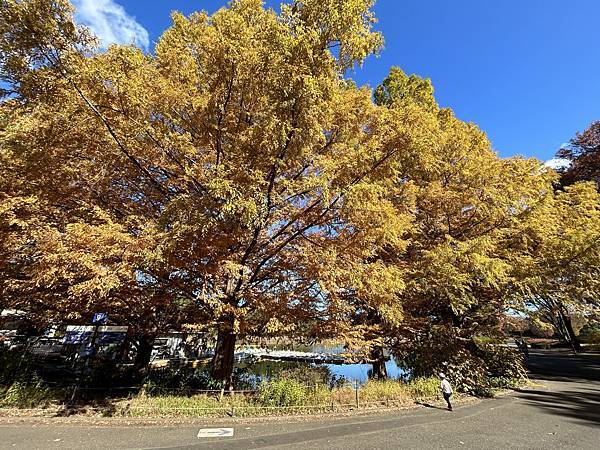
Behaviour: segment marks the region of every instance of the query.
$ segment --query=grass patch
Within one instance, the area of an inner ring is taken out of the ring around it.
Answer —
[[[58,393],[52,390],[41,386],[28,384],[20,381],[16,381],[1,392],[0,403],[0,407],[9,408],[45,408],[58,401]]]
[[[324,384],[307,385],[297,381],[285,378],[261,384],[255,393],[226,395],[221,398],[217,395],[200,394],[188,397],[176,396],[150,396],[142,394],[126,402],[122,402],[117,411],[121,414],[136,417],[166,416],[173,417],[208,417],[281,415],[340,410],[356,407],[356,391],[351,385],[339,386],[331,389]],[[435,401],[439,399],[439,382],[434,378],[421,378],[408,383],[396,380],[369,381],[359,388],[359,405],[367,407],[376,404],[394,404],[409,405],[422,400]]]
[[[269,407],[283,407],[315,405],[326,403],[330,396],[330,391],[322,385],[315,385],[312,387],[305,385],[295,380],[289,379],[282,379],[261,384],[258,391],[258,396],[256,400],[259,405]]]
[[[98,403],[80,403],[69,408],[68,413],[73,414],[154,418],[159,417],[204,418],[297,415],[303,414],[349,410],[357,407],[357,390],[350,384],[332,387],[324,383],[306,384],[296,380],[282,378],[274,381],[261,383],[256,391],[226,393],[210,392],[193,395],[162,395],[157,392],[143,390],[133,398],[107,399]],[[417,378],[407,383],[399,380],[369,380],[358,389],[358,408],[375,408],[383,406],[408,406],[420,402],[433,403],[441,401],[439,390],[439,380],[435,378]],[[48,408],[59,405],[61,394],[64,398],[64,391],[50,389],[37,385],[15,382],[9,388],[0,389],[0,408]]]

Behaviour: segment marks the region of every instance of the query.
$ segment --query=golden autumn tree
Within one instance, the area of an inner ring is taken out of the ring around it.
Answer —
[[[336,249],[328,260],[325,254],[319,259],[329,265],[337,261],[345,261],[338,270],[323,277],[329,300],[338,306],[337,332],[353,350],[362,350],[373,362],[373,376],[385,377],[385,349],[391,348],[408,362],[416,373],[430,373],[452,358],[466,360],[479,354],[473,338],[478,335],[491,333],[497,328],[510,300],[509,292],[514,283],[513,270],[515,255],[511,240],[536,205],[542,202],[551,190],[555,176],[534,159],[513,158],[503,159],[497,156],[486,137],[475,125],[459,121],[450,110],[438,107],[430,81],[406,75],[396,67],[374,93],[381,125],[372,126],[380,140],[395,151],[386,180],[368,187],[381,190],[381,198],[391,212],[385,231],[369,244],[369,252],[351,253]],[[357,221],[359,211],[369,211],[364,207],[353,210],[352,221]],[[344,239],[338,239],[334,244],[344,246]]]
[[[533,210],[519,233],[515,234],[514,245],[518,259],[515,265],[515,307],[534,316],[540,316],[571,344],[575,351],[582,350],[573,323],[574,316],[596,318],[600,310],[600,195],[594,182],[578,182],[562,190],[550,191],[543,203]]]
[[[430,372],[444,363],[460,364],[471,356],[484,368],[488,356],[475,345],[473,336],[494,334],[505,311],[510,308],[542,311],[548,320],[577,348],[578,344],[570,319],[575,314],[593,317],[598,307],[598,252],[600,248],[598,204],[598,195],[592,183],[574,185],[564,190],[556,190],[557,174],[536,160],[517,157],[503,159],[496,155],[484,134],[474,126],[457,120],[450,110],[437,107],[430,81],[406,75],[399,69],[393,69],[389,76],[375,92],[375,100],[400,115],[416,108],[421,111],[421,122],[413,121],[413,133],[417,130],[429,136],[414,154],[403,152],[398,162],[400,177],[403,185],[411,184],[414,204],[411,227],[406,229],[401,237],[407,242],[406,251],[384,256],[387,262],[405,270],[404,287],[398,294],[404,317],[399,327],[383,326],[383,334],[402,356],[407,356],[415,371]]]
[[[417,373],[431,373],[445,363],[477,357],[478,350],[472,339],[479,334],[487,335],[495,329],[508,304],[510,287],[514,281],[512,272],[515,259],[510,242],[532,210],[552,189],[553,174],[542,169],[542,164],[537,160],[518,157],[503,159],[494,152],[485,134],[474,125],[460,121],[450,110],[437,106],[430,81],[406,75],[396,67],[375,93],[376,101],[389,109],[391,115],[401,122],[403,117],[419,117],[419,121],[411,120],[411,136],[420,135],[420,144],[402,153],[398,166],[398,181],[401,186],[410,186],[413,204],[411,211],[412,225],[401,236],[408,243],[404,252],[381,252],[382,259],[404,271],[404,288],[397,293],[397,300],[402,306],[404,318],[399,327],[383,323],[382,334],[399,355],[407,359]]]
[[[73,9],[66,0],[0,0],[0,85],[4,97],[0,106],[0,297],[4,306],[25,310],[41,324],[81,319],[105,310],[116,322],[129,325],[139,337],[139,367],[144,365],[156,333],[188,324],[216,330],[217,340],[211,374],[230,387],[236,340],[247,335],[338,337],[376,361],[375,372],[384,377],[384,348],[389,347],[413,362],[414,373],[429,372],[450,359],[478,354],[472,337],[492,331],[510,301],[525,302],[533,294],[555,299],[595,298],[594,252],[584,251],[595,239],[598,221],[591,190],[578,184],[563,194],[553,192],[556,175],[532,159],[498,157],[482,131],[437,105],[430,82],[395,68],[375,92],[354,86],[343,74],[382,46],[382,37],[373,30],[372,0],[298,0],[282,6],[280,14],[265,8],[260,0],[236,0],[215,13],[173,14],[173,22],[150,55],[133,46],[115,45],[101,52],[89,32],[73,23]],[[543,271],[549,264],[569,268],[550,274]],[[565,234],[569,246],[558,249]]]
[[[396,316],[397,269],[382,262],[369,264],[377,248],[405,248],[401,230],[409,225],[403,186],[393,186],[398,158],[412,140],[408,121],[400,134],[391,132],[397,124],[372,103],[371,92],[344,81],[343,73],[382,46],[381,36],[373,31],[372,0],[296,1],[282,6],[280,15],[264,7],[260,0],[236,0],[214,14],[175,15],[151,56],[132,46],[112,46],[105,52],[97,51],[88,32],[72,23],[72,7],[64,0],[3,0],[0,16],[2,81],[7,95],[0,108],[0,170],[7,175],[0,186],[0,231],[2,235],[2,296],[14,307],[49,317],[76,318],[104,309],[147,336],[145,348],[159,330],[193,322],[216,327],[218,336],[212,375],[230,386],[235,342],[239,335],[299,332],[339,333],[335,319],[344,315],[343,293],[353,289],[378,292],[369,299],[385,316]]]
[[[148,359],[155,331],[170,326],[178,317],[185,316],[187,311],[178,304],[178,292],[170,286],[149,286],[139,268],[150,245],[151,235],[139,232],[146,225],[143,217],[128,209],[127,200],[109,186],[125,181],[110,177],[108,166],[100,169],[101,157],[108,161],[114,154],[103,130],[88,111],[94,108],[81,89],[86,59],[92,56],[94,40],[85,29],[79,28],[73,23],[71,6],[65,2],[32,1],[24,2],[2,2],[0,10],[0,74],[5,98],[0,108],[0,171],[1,295],[7,305],[24,310],[41,325],[59,321],[88,319],[94,311],[108,311],[117,323],[130,325],[138,337],[138,354]],[[139,198],[135,208],[141,208],[145,201]],[[123,161],[115,159],[115,169]]]

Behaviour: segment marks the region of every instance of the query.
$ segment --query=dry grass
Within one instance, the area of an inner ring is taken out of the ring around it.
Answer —
[[[188,397],[176,396],[151,396],[141,395],[129,401],[120,403],[115,413],[136,417],[212,417],[281,415],[341,410],[356,407],[356,390],[351,386],[344,386],[330,389],[322,385],[307,386],[291,380],[281,380],[261,385],[255,394],[234,394],[223,396],[203,394]],[[434,379],[418,379],[410,383],[404,383],[396,380],[370,381],[359,388],[359,405],[365,407],[384,404],[408,405],[425,400],[434,401],[438,399],[438,381]]]

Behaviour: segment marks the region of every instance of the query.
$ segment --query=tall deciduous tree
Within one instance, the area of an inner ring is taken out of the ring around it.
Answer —
[[[558,157],[570,160],[570,165],[561,172],[561,180],[563,185],[569,185],[578,181],[594,181],[600,190],[600,121],[595,121],[585,131],[576,134],[568,146],[559,150],[557,154]]]
[[[557,156],[570,160],[570,165],[560,170],[560,185],[550,200],[531,218],[535,221],[528,225],[527,236],[532,241],[525,254],[530,261],[519,266],[521,270],[520,276],[529,291],[525,291],[525,305],[527,310],[531,310],[553,326],[556,331],[572,344],[574,350],[580,350],[580,343],[572,319],[579,317],[593,317],[599,308],[598,272],[600,240],[598,236],[598,202],[600,198],[593,191],[594,185],[597,191],[600,186],[600,122],[593,122],[586,130],[576,135],[567,146],[558,151]],[[591,182],[588,186],[581,182]]]
[[[408,242],[406,251],[381,255],[389,263],[405,269],[404,289],[398,292],[398,300],[403,306],[404,320],[399,327],[389,329],[389,333],[396,338],[395,347],[400,356],[408,356],[418,371],[431,371],[465,351],[472,353],[476,351],[473,339],[477,334],[488,334],[496,328],[507,305],[507,291],[511,285],[514,256],[511,246],[511,239],[536,205],[545,200],[554,177],[551,172],[543,170],[539,160],[516,158],[502,159],[493,151],[487,138],[476,126],[458,120],[449,109],[439,108],[433,96],[433,89],[429,81],[406,75],[396,67],[376,91],[376,100],[389,108],[392,114],[404,114],[411,110],[419,110],[423,121],[412,128],[424,134],[423,142],[411,152],[404,152],[398,179],[401,184],[413,186],[414,206],[412,210],[413,227],[402,235]]]
[[[408,225],[403,202],[387,198],[397,156],[412,132],[391,133],[394,125],[372,103],[371,92],[343,81],[342,73],[382,46],[381,36],[373,31],[372,0],[299,1],[283,6],[279,15],[256,0],[236,0],[214,14],[173,15],[173,25],[162,35],[152,56],[132,46],[112,46],[105,52],[97,52],[87,32],[72,23],[72,7],[64,0],[4,0],[0,21],[3,75],[8,99],[2,103],[0,139],[3,172],[11,175],[2,186],[3,294],[16,307],[58,317],[77,317],[104,309],[146,331],[181,325],[185,321],[211,324],[219,331],[212,375],[230,385],[235,342],[239,335],[290,332],[304,323],[314,324],[317,332],[334,332],[341,308],[340,293],[352,286],[369,289],[367,278],[375,273],[380,281],[396,285],[395,268],[366,266],[376,243],[403,246],[400,229]],[[392,309],[385,284],[373,301]]]
[[[574,350],[580,350],[580,344],[572,323],[572,317],[579,314],[588,315],[600,308],[600,196],[592,182],[575,184],[548,196],[544,202],[534,209],[519,234],[515,235],[515,251],[518,256],[515,266],[515,278],[519,287],[519,300],[526,305],[526,310],[532,310],[543,317],[545,321],[552,324],[557,332],[573,345]]]

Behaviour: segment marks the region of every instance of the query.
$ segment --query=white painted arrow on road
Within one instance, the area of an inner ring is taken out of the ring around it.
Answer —
[[[197,436],[198,438],[225,437],[232,437],[234,434],[234,428],[207,428],[205,429],[200,429]]]

